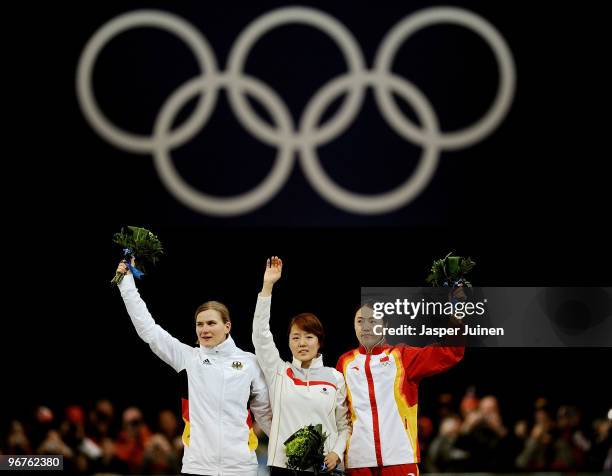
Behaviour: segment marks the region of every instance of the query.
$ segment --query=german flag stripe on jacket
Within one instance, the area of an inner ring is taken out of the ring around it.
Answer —
[[[350,414],[353,425],[352,433],[347,444],[345,462],[346,468],[377,467],[415,463],[419,463],[419,452],[417,430],[418,396],[418,384],[422,378],[442,372],[452,367],[464,357],[464,347],[431,346],[420,348],[403,345],[392,346],[384,344],[375,347],[369,352],[362,346],[341,356],[337,365],[337,370],[343,373],[346,383]]]

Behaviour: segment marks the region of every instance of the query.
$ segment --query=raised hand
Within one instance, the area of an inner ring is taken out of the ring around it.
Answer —
[[[119,273],[124,275],[129,274],[131,273],[127,265],[127,261],[126,260],[122,260],[119,264],[117,268],[116,273]],[[131,265],[135,267],[135,260],[133,257],[131,260]]]
[[[267,260],[266,265],[264,276],[264,283],[274,284],[280,279],[282,272],[282,260],[275,255]]]
[[[282,268],[283,264],[281,259],[276,256],[273,256],[266,261],[266,267],[263,279],[262,295],[266,296],[270,295],[274,284],[279,280],[282,274]]]

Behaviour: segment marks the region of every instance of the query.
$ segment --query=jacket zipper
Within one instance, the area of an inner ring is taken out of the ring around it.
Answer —
[[[368,390],[370,401],[370,406],[372,414],[372,420],[374,444],[377,466],[383,466],[382,454],[380,437],[379,419],[375,393],[373,377],[370,366],[371,356],[371,352],[368,352],[365,361],[365,371],[368,384]]]
[[[219,419],[218,417],[219,424],[218,433],[218,437],[219,459],[218,457],[219,463],[219,468],[222,468],[222,430],[222,404],[224,400],[225,375],[224,364],[220,365],[221,375],[221,398],[219,402]]]

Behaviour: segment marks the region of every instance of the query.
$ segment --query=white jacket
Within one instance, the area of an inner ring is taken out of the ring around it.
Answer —
[[[226,476],[256,475],[258,466],[255,451],[257,440],[251,428],[248,410],[249,403],[257,421],[265,432],[270,433],[271,415],[267,386],[254,354],[245,352],[238,348],[230,336],[215,348],[193,347],[182,343],[156,324],[139,294],[132,274],[126,274],[119,286],[120,291],[131,319],[138,334],[151,348],[156,355],[178,372],[186,369],[188,380],[188,415],[189,435],[183,439],[185,443],[182,472],[187,473]]]
[[[325,454],[333,451],[342,459],[345,450],[349,429],[348,412],[345,382],[342,374],[332,367],[323,367],[323,360],[321,355],[314,359],[308,369],[301,368],[301,361],[295,359],[290,363],[282,360],[274,343],[269,324],[270,315],[271,297],[258,296],[253,325],[253,341],[257,358],[264,373],[268,386],[273,409],[273,416],[268,451],[268,466],[286,468],[286,459],[284,441],[300,428],[309,425],[322,424],[323,430],[328,436],[325,445]]]

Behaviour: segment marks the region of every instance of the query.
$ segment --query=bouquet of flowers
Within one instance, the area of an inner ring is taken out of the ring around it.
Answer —
[[[434,286],[457,287],[459,286],[472,287],[471,283],[464,276],[472,270],[476,263],[469,257],[466,258],[457,256],[452,256],[452,251],[442,259],[434,260],[430,273],[426,281]]]
[[[115,234],[113,238],[113,242],[121,246],[123,250],[123,257],[126,261],[128,267],[133,274],[135,278],[141,278],[145,271],[145,265],[156,264],[160,256],[164,253],[162,245],[159,239],[150,231],[144,228],[132,226],[128,226],[127,229],[122,228],[121,232]],[[122,281],[124,274],[117,272],[111,283],[117,285]],[[138,261],[138,269],[132,263],[133,259]]]
[[[284,442],[287,459],[287,468],[295,470],[300,470],[304,471],[313,468],[315,476],[320,472],[325,458],[324,451],[324,443],[328,436],[323,432],[321,423],[315,426],[309,425],[298,430]]]

